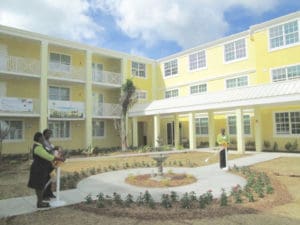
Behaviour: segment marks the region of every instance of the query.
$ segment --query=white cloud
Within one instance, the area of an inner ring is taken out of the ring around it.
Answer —
[[[103,32],[103,28],[95,23],[88,14],[90,7],[90,3],[86,0],[29,0],[25,1],[19,0],[0,0],[0,24],[4,25],[41,33],[57,37],[78,41],[82,41],[84,40],[97,43],[99,39],[98,32]]]
[[[140,38],[144,41],[146,45],[150,46],[157,41],[162,40],[169,40],[177,42],[181,47],[186,48],[194,46],[198,44],[213,40],[223,36],[229,28],[228,24],[224,19],[224,12],[234,6],[238,5],[244,7],[250,11],[255,15],[271,10],[276,6],[279,0],[171,0],[94,0],[93,4],[95,4],[98,9],[115,17],[117,24],[124,33],[133,38]]]

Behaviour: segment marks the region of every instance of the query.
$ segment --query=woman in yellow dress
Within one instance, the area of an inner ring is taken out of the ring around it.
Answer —
[[[220,156],[220,169],[227,168],[227,147],[230,142],[230,140],[229,135],[225,133],[225,129],[223,128],[222,127],[220,135],[219,133],[217,137],[217,142],[220,147],[221,145]]]

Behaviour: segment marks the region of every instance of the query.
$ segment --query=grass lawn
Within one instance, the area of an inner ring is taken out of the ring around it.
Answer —
[[[175,225],[179,224],[198,225],[204,224],[209,225],[217,224],[224,225],[232,224],[255,225],[296,225],[300,224],[300,180],[298,176],[300,172],[300,158],[281,158],[271,161],[258,164],[252,168],[268,173],[269,177],[276,182],[275,193],[270,197],[259,200],[254,203],[243,203],[238,207],[250,207],[258,210],[258,213],[252,213],[240,214],[238,210],[230,214],[219,217],[214,216],[218,214],[212,210],[211,215],[200,218],[197,214],[194,219],[190,219],[180,218],[159,220],[154,218],[157,213],[153,212],[153,219],[144,219],[137,217],[130,217],[106,214],[102,214],[98,215],[94,213],[85,211],[71,206],[36,212],[29,215],[16,216],[0,220],[0,225],[37,225],[43,223],[61,225],[66,224],[79,225],[83,224],[90,225],[106,224],[147,225]],[[84,169],[101,166],[108,166],[117,163],[133,163],[141,160],[147,162],[153,160],[149,157],[131,157],[129,158],[118,159],[112,158],[102,158],[89,161],[79,161],[69,162],[64,165],[63,171],[71,171]],[[186,153],[182,154],[174,154],[168,159],[167,163],[180,160],[185,165],[184,161],[190,164],[194,163],[200,166],[205,164],[205,160],[209,155],[209,153]],[[209,163],[218,162],[218,157],[214,157]],[[0,178],[2,184],[3,171],[1,171]],[[230,155],[230,157],[240,157],[237,155]],[[24,183],[24,189],[28,189]]]

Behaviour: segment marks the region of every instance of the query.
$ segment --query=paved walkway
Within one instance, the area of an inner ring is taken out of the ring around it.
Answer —
[[[182,194],[186,192],[195,191],[197,195],[204,193],[209,190],[212,190],[214,197],[220,196],[222,187],[229,193],[231,187],[237,184],[243,186],[247,182],[242,178],[240,177],[219,169],[218,164],[214,164],[195,168],[164,168],[164,172],[170,169],[174,172],[192,174],[199,180],[195,183],[181,187],[167,188],[141,188],[129,185],[124,182],[124,179],[130,174],[140,174],[156,172],[157,168],[150,168],[130,169],[103,173],[89,177],[79,182],[76,189],[68,190],[60,192],[60,199],[65,202],[65,205],[70,205],[84,201],[84,198],[90,193],[94,199],[101,192],[105,194],[111,195],[115,192],[121,194],[123,198],[129,193],[136,197],[141,192],[148,190],[156,201],[160,200],[161,194],[164,193],[168,193],[175,190],[178,194]],[[36,207],[36,196],[28,196],[26,197],[22,197],[0,200],[0,218],[10,216],[34,212],[38,210]],[[238,166],[246,166],[274,159],[279,157],[286,156],[299,157],[299,154],[267,153],[259,153],[249,156],[229,161],[229,166],[237,165]],[[53,200],[53,204],[58,203]]]

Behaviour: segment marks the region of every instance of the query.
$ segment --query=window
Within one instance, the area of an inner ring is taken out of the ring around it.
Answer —
[[[140,100],[146,100],[147,98],[147,92],[145,91],[138,90],[137,92],[136,90],[137,99]]]
[[[279,135],[291,135],[289,134],[299,135],[300,133],[300,111],[296,112],[283,112],[275,113],[275,120],[276,134]]]
[[[226,80],[226,87],[227,89],[232,88],[247,86],[248,86],[248,78],[247,76],[243,76],[243,77],[234,78]]]
[[[50,53],[50,67],[51,71],[65,72],[69,72],[70,70],[71,61],[71,57],[67,55],[55,53]]]
[[[92,128],[92,133],[93,137],[104,137],[105,133],[105,125],[104,121],[93,121]]]
[[[195,118],[196,135],[208,135],[208,118]]]
[[[9,134],[3,139],[8,140],[22,140],[23,138],[23,129],[24,131],[23,121],[15,120],[6,120],[5,122],[9,125],[10,129]]]
[[[195,94],[207,92],[207,84],[198,84],[200,85],[195,85],[190,87],[190,94]]]
[[[202,68],[205,68],[206,66],[206,55],[204,50],[190,55],[189,56],[189,68],[190,70],[194,70]]]
[[[241,39],[224,45],[224,54],[225,62],[231,61],[244,58],[246,57],[246,46],[245,39]]]
[[[50,121],[48,124],[49,129],[52,130],[53,134],[53,138],[69,138],[70,136],[70,122],[68,121]]]
[[[49,89],[49,99],[52,100],[56,100],[69,101],[70,99],[70,90],[69,88],[57,87],[50,86]]]
[[[283,81],[287,80],[298,79],[300,78],[300,65],[293,65],[295,66],[290,66],[276,69],[272,70],[272,78],[273,82]]]
[[[165,92],[165,98],[171,98],[179,96],[178,95],[178,89],[172,89],[174,90],[169,90]]]
[[[291,44],[298,43],[299,41],[299,33],[298,22],[297,20],[295,21],[289,22],[282,25],[276,26],[269,29],[269,36],[270,48],[272,49],[277,48],[282,46],[286,46]]]
[[[146,76],[146,65],[144,63],[132,62],[132,75],[136,77],[140,77],[145,78]]]
[[[177,74],[178,72],[178,68],[177,59],[174,59],[174,60],[164,63],[164,76],[167,77],[173,76]]]
[[[236,130],[236,116],[228,116],[228,124],[229,134],[232,135],[236,135],[237,131]],[[251,135],[251,126],[250,115],[243,115],[244,131],[243,135]]]

